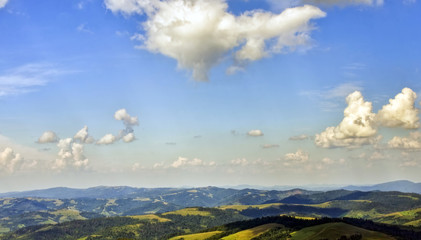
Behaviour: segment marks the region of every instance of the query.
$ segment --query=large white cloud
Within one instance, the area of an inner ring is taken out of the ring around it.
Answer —
[[[78,169],[83,168],[87,166],[89,161],[84,155],[84,148],[82,144],[74,142],[72,138],[65,138],[67,139],[62,139],[58,142],[57,146],[59,149],[58,156],[52,168],[55,170],[61,171],[67,167],[73,167]]]
[[[338,126],[334,127],[329,127],[323,132],[319,134],[316,134],[315,141],[316,145],[323,148],[338,147],[352,147],[375,143],[380,139],[375,136],[377,132],[375,124],[375,115],[372,111],[372,106],[371,102],[364,101],[362,94],[357,90],[346,98],[348,105],[344,112],[344,118]]]
[[[397,94],[394,99],[389,99],[389,104],[383,106],[383,108],[378,112],[377,117],[377,121],[382,125],[388,127],[401,127],[409,129],[414,129],[420,127],[419,116],[418,118],[419,110],[415,107],[415,103],[417,96],[415,92],[408,88],[404,88],[401,93]]]
[[[9,147],[7,147],[1,152],[0,153],[0,172],[4,171],[9,173],[13,173],[14,172],[17,165],[21,163],[23,159],[19,153],[15,153],[13,149]]]
[[[7,4],[8,0],[0,0],[0,8],[2,8]]]
[[[389,148],[404,149],[420,150],[421,148],[421,132],[416,131],[418,132],[410,132],[409,137],[402,137],[396,136],[391,139],[388,143]]]
[[[228,11],[228,5],[224,0],[104,0],[106,7],[114,12],[121,12],[125,14],[147,14],[147,19],[143,24],[145,35],[138,34],[135,38],[143,42],[141,48],[176,59],[180,68],[191,70],[194,79],[198,81],[208,81],[208,71],[226,56],[232,54],[235,64],[229,71],[240,69],[248,62],[258,60],[273,53],[279,53],[294,50],[299,46],[308,46],[310,38],[309,34],[314,28],[310,20],[323,17],[327,15],[318,8],[310,5],[288,9],[279,14],[275,14],[260,10],[248,11],[239,16],[234,15]]]
[[[40,143],[53,143],[57,142],[59,138],[57,136],[55,132],[51,131],[47,131],[43,133],[39,138],[37,142]]]

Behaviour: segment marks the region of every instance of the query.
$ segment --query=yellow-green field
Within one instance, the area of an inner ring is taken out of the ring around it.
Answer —
[[[213,231],[211,232],[207,232],[194,234],[184,235],[179,236],[171,238],[170,240],[182,240],[180,239],[187,240],[203,240],[213,236],[217,234],[221,233],[221,231]]]
[[[394,240],[395,238],[389,236],[382,233],[367,230],[343,223],[328,223],[324,224],[315,226],[302,229],[296,232],[292,233],[292,237],[291,240],[303,240],[326,239],[337,239],[344,235],[348,236],[355,234],[361,234],[364,240]]]
[[[271,224],[267,224],[256,227],[238,232],[234,234],[232,234],[221,239],[226,240],[248,240],[256,237],[274,228],[278,227],[282,227],[282,225],[274,223],[269,223]]]
[[[276,206],[285,205],[281,203],[270,203],[270,204],[252,205],[226,205],[218,207],[220,209],[224,210],[228,209],[232,209],[240,211],[250,208],[255,208],[262,209],[271,207]]]
[[[181,209],[176,211],[168,212],[161,215],[165,215],[174,214],[183,216],[192,215],[206,216],[210,216],[211,214],[207,211],[201,211],[197,208],[184,208],[186,209]]]

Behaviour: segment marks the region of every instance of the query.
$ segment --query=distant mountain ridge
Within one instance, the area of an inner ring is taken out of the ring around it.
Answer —
[[[367,186],[354,186],[352,185],[344,187],[343,189],[353,191],[357,190],[360,191],[396,191],[408,193],[416,193],[421,194],[421,183],[415,183],[411,181],[405,180],[397,180],[399,181],[395,181],[378,184]]]
[[[286,186],[279,185],[270,187],[251,185],[225,186],[223,187],[211,187],[165,188],[140,188],[124,186],[100,186],[83,189],[60,187],[36,190],[0,193],[0,198],[11,197],[17,198],[28,197],[33,197],[59,199],[90,198],[104,199],[119,198],[153,197],[181,191],[203,191],[213,195],[217,192],[217,195],[221,194],[229,196],[248,189],[255,191],[282,192],[289,192],[293,190],[300,190],[304,192],[309,191],[327,191],[341,189],[353,191],[396,191],[408,193],[416,193],[421,194],[421,184],[406,180],[399,180],[372,185],[350,185],[346,186],[334,185],[326,185],[326,187],[319,185],[291,186]]]

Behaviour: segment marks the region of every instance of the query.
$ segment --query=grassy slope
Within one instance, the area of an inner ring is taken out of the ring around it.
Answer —
[[[248,240],[256,237],[270,230],[271,229],[278,227],[281,227],[282,225],[274,223],[269,223],[271,224],[266,224],[252,228],[238,232],[234,234],[232,234],[221,239],[226,240]]]
[[[343,223],[329,223],[315,226],[302,229],[296,232],[292,233],[292,240],[303,240],[324,239],[324,238],[331,239],[337,239],[344,235],[350,236],[350,235],[358,233],[362,235],[364,240],[392,240],[395,239],[382,233],[367,230]]]
[[[217,234],[221,233],[221,231],[213,231],[209,232],[199,233],[195,234],[183,235],[171,238],[170,240],[182,240],[180,239],[187,240],[204,240],[208,238]]]

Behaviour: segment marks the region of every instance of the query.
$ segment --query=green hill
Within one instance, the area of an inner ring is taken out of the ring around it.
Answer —
[[[325,239],[329,239],[336,240],[341,238],[341,236],[345,236],[349,239],[352,235],[357,236],[361,236],[360,240],[361,239],[368,240],[392,240],[396,239],[385,234],[364,229],[360,228],[344,223],[339,222],[337,223],[331,223],[323,224],[311,227],[305,228],[291,234],[292,236],[291,240],[304,240]]]

